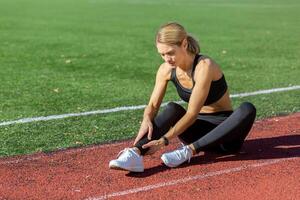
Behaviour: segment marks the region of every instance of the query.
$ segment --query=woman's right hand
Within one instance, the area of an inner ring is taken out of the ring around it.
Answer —
[[[148,133],[148,136],[147,136],[150,141],[152,137],[153,125],[150,119],[146,118],[144,118],[141,124],[140,129],[136,138],[135,137],[134,145],[136,145],[136,144],[144,135]]]

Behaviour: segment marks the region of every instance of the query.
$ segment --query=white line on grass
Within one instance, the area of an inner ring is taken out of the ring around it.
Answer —
[[[239,97],[243,97],[252,96],[263,94],[267,94],[279,92],[294,90],[300,89],[300,85],[295,85],[297,86],[293,86],[281,88],[276,88],[265,90],[259,90],[254,92],[244,93],[230,95],[231,98]]]
[[[112,193],[101,196],[88,198],[85,200],[101,200],[110,198],[114,197],[118,197],[136,193],[140,192],[144,192],[160,188],[182,184],[189,182],[189,181],[200,180],[215,176],[219,176],[225,174],[229,174],[241,171],[246,170],[257,168],[274,164],[285,161],[292,160],[297,160],[297,156],[292,158],[272,159],[265,161],[257,163],[231,168],[226,169],[217,171],[209,172],[208,173],[191,176],[184,178],[173,180],[166,182],[161,182],[156,184],[144,186],[145,187],[140,187]]]
[[[134,110],[138,110],[143,109],[147,106],[145,105],[139,105],[135,106],[126,106],[100,110],[91,111],[79,113],[73,113],[57,115],[43,116],[40,117],[26,118],[10,121],[2,122],[1,121],[0,126],[5,126],[15,124],[23,123],[27,123],[41,121],[47,121],[56,119],[60,119],[72,117],[83,116],[99,114],[113,113],[116,112]],[[253,92],[246,93],[234,94],[230,96],[231,98],[242,97],[253,96],[263,94],[268,94],[273,93],[300,89],[300,85],[299,85],[294,86],[281,88],[276,88],[265,90],[260,90]],[[162,106],[164,106],[168,103],[163,103]],[[181,100],[179,103],[183,103]]]

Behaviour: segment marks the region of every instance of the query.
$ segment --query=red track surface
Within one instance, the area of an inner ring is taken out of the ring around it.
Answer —
[[[132,141],[89,147],[82,149],[74,149],[46,154],[38,154],[27,156],[0,159],[0,200],[7,199],[104,199],[108,198],[121,199],[230,199],[253,199],[257,200],[276,199],[300,199],[300,112],[289,116],[272,118],[256,122],[243,147],[244,152],[238,155],[222,156],[215,154],[201,154],[193,158],[190,163],[175,169],[169,169],[161,164],[159,157],[161,152],[157,153],[153,156],[145,158],[145,173],[130,173],[123,171],[108,170],[108,161],[115,157],[119,151],[128,146]],[[175,140],[167,150],[175,148],[179,144]]]

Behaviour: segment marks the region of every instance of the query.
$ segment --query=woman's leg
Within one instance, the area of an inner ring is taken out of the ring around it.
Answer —
[[[143,155],[147,154],[145,153],[150,149],[143,149],[142,146],[150,141],[147,138],[147,134],[134,146],[140,150],[141,155],[133,148],[127,148],[120,152],[117,159],[111,160],[109,163],[109,168],[114,169],[120,169],[135,172],[144,172]],[[186,112],[184,108],[177,104],[173,103],[169,103],[163,111],[156,116],[153,122],[153,128],[152,139],[154,140],[158,139],[166,133]]]
[[[164,110],[156,116],[153,122],[153,127],[152,140],[156,140],[160,138],[173,126],[179,121],[186,112],[184,108],[178,104],[174,103],[175,102],[172,102],[168,103]],[[139,149],[141,153],[141,155],[145,155],[149,148],[145,149],[142,148],[143,145],[148,143],[149,141],[146,133],[146,135],[134,146]]]
[[[222,148],[223,152],[238,151],[242,145],[245,138],[249,132],[253,124],[255,117],[256,113],[256,109],[252,104],[248,103],[244,103],[225,120],[219,125],[217,125],[214,129],[212,124],[210,128],[207,126],[208,133],[201,137],[201,129],[206,126],[198,126],[204,121],[202,120],[198,120],[192,126],[195,130],[190,129],[185,132],[178,137],[188,144],[192,140],[197,140],[188,145],[186,145],[181,148],[171,152],[165,153],[161,156],[162,161],[169,167],[176,167],[184,162],[189,161],[193,154],[193,150],[195,150],[197,154],[201,151],[208,151],[215,150],[219,151],[220,147]],[[211,131],[208,130],[212,127]],[[196,139],[200,136],[200,139]]]
[[[196,141],[204,136],[215,128],[217,127],[217,125],[201,119],[197,119],[190,127],[181,134],[178,137],[181,142],[186,145],[190,144]]]
[[[231,152],[238,151],[241,147],[253,124],[256,114],[256,110],[253,104],[245,102],[237,109],[223,122],[207,134],[196,141],[192,143],[197,153],[201,152],[199,151],[211,150],[212,148],[221,146],[226,153],[226,151]]]
[[[202,119],[197,119],[188,129],[178,136],[179,140],[185,145],[180,148],[175,150],[171,152],[165,153],[161,156],[161,158],[165,165],[169,167],[176,167],[186,161],[190,160],[193,154],[193,150],[189,145],[203,137],[216,127],[218,125]]]

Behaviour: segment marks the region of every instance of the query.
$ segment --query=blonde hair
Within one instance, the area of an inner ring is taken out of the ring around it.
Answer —
[[[175,45],[180,46],[185,38],[186,39],[187,39],[188,46],[187,47],[187,51],[190,53],[195,54],[199,54],[200,52],[200,46],[197,40],[187,32],[183,26],[176,22],[170,22],[161,26],[158,31],[156,35],[156,44],[157,42],[170,45]]]

